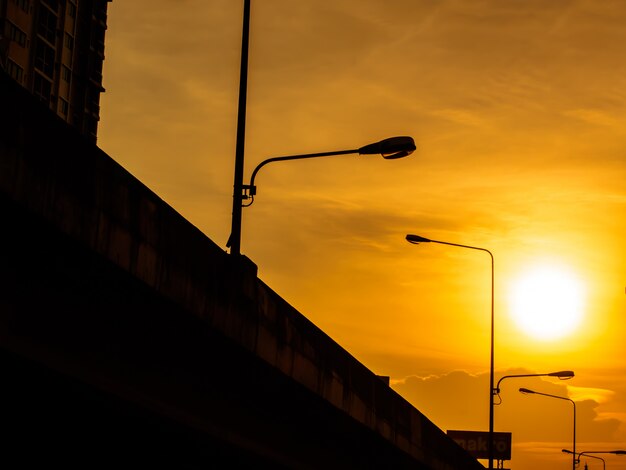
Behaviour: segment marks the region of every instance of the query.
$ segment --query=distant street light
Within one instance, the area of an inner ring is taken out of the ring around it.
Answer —
[[[231,248],[231,254],[240,254],[241,224],[242,215],[241,208],[250,206],[254,201],[254,197],[256,194],[255,178],[259,170],[267,164],[272,162],[315,158],[344,155],[348,154],[371,155],[380,155],[385,159],[399,159],[410,155],[415,151],[416,147],[413,137],[401,136],[390,138],[358,148],[353,149],[307,154],[287,156],[269,158],[259,163],[252,173],[249,185],[240,184],[239,186],[235,185],[234,199],[239,209],[238,211],[233,211],[232,228],[231,234],[228,241],[227,246]],[[246,200],[251,200],[247,205],[242,203]]]
[[[611,450],[609,451],[586,451],[578,453],[578,463],[580,460],[580,456],[586,455],[585,456],[602,460],[603,464],[603,468],[606,468],[605,460],[599,457],[590,454],[607,454],[622,455],[626,455],[626,450]],[[573,454],[572,450],[562,449],[562,452],[566,453]]]
[[[557,399],[565,400],[570,401],[573,405],[573,449],[572,453],[573,457],[573,464],[572,469],[575,470],[576,466],[576,406],[575,402],[571,399],[567,397],[563,397],[534,391],[529,389],[524,388],[520,388],[519,391],[524,394],[533,394],[540,395]]]
[[[493,391],[494,396],[499,396],[500,390],[500,383],[504,380],[508,378],[514,378],[537,377],[557,377],[561,380],[565,380],[573,378],[575,375],[573,371],[569,371],[560,371],[548,373],[523,374],[509,375],[504,376],[499,379]],[[500,404],[501,403],[495,403]]]
[[[591,455],[586,455],[586,453],[585,452],[581,452],[579,453],[578,454],[577,462],[579,465],[581,456],[585,455],[585,456],[600,460],[602,461],[603,465],[603,469],[606,469],[606,463],[604,459],[603,458]],[[566,449],[562,449],[562,452],[575,455],[572,451]],[[585,468],[587,468],[587,466],[585,463]]]
[[[489,426],[488,441],[489,469],[493,470],[493,462],[494,450],[493,446],[494,428],[494,401],[493,397],[494,383],[494,258],[492,253],[488,250],[484,248],[447,242],[434,240],[417,235],[411,234],[406,234],[406,240],[410,243],[414,244],[425,243],[434,243],[482,251],[488,253],[491,259],[491,321],[490,344],[490,375],[489,398]]]

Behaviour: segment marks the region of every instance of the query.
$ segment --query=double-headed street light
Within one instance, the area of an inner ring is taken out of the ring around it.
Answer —
[[[562,400],[570,401],[573,406],[573,447],[572,454],[573,456],[572,469],[575,470],[577,461],[576,458],[576,404],[571,398],[565,397],[543,393],[524,388],[520,388],[519,391],[524,394],[534,394]]]
[[[494,383],[494,258],[492,253],[488,250],[484,248],[447,242],[434,240],[417,235],[407,234],[405,239],[410,243],[414,244],[425,243],[434,243],[482,251],[488,253],[491,259],[491,320],[490,343],[490,375],[489,398],[489,424],[488,443],[489,469],[493,470],[494,445],[493,447],[494,424],[494,401],[493,397]]]
[[[369,155],[380,155],[385,159],[398,159],[411,155],[416,148],[413,137],[400,136],[386,139],[378,142],[353,149],[324,152],[268,158],[257,165],[251,175],[250,184],[235,183],[233,197],[234,201],[231,233],[227,246],[231,248],[231,254],[240,254],[241,227],[242,217],[242,207],[250,206],[253,202],[256,194],[255,178],[259,170],[264,166],[272,162],[316,158],[350,154]]]

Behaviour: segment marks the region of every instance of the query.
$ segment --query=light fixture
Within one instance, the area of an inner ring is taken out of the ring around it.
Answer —
[[[232,217],[231,234],[226,245],[231,249],[230,253],[234,255],[240,254],[242,214],[241,207],[248,207],[253,203],[256,192],[255,179],[257,174],[262,167],[272,162],[305,159],[353,154],[368,155],[378,154],[387,159],[399,159],[410,155],[417,149],[413,138],[408,136],[400,136],[385,139],[378,142],[366,145],[359,148],[326,152],[276,157],[268,158],[257,165],[253,171],[248,185],[239,183],[240,179],[236,178],[234,188],[234,203]],[[244,204],[246,200],[250,202]]]

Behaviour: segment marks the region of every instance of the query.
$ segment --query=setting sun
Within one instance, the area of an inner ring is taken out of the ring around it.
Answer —
[[[578,327],[583,317],[584,303],[584,291],[582,282],[570,271],[562,267],[548,266],[536,266],[524,272],[513,282],[509,297],[510,312],[517,326],[527,334],[537,339],[546,340],[558,339],[571,333]]]

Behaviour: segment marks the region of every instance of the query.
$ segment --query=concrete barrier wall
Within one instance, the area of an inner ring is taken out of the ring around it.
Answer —
[[[82,246],[108,260],[143,283],[150,289],[201,320],[206,324],[296,382],[409,456],[422,468],[443,469],[462,469],[483,468],[423,415],[260,280],[254,263],[245,257],[231,257],[150,190],[107,155],[56,117],[2,75],[0,89],[0,192],[23,210],[40,218]]]

